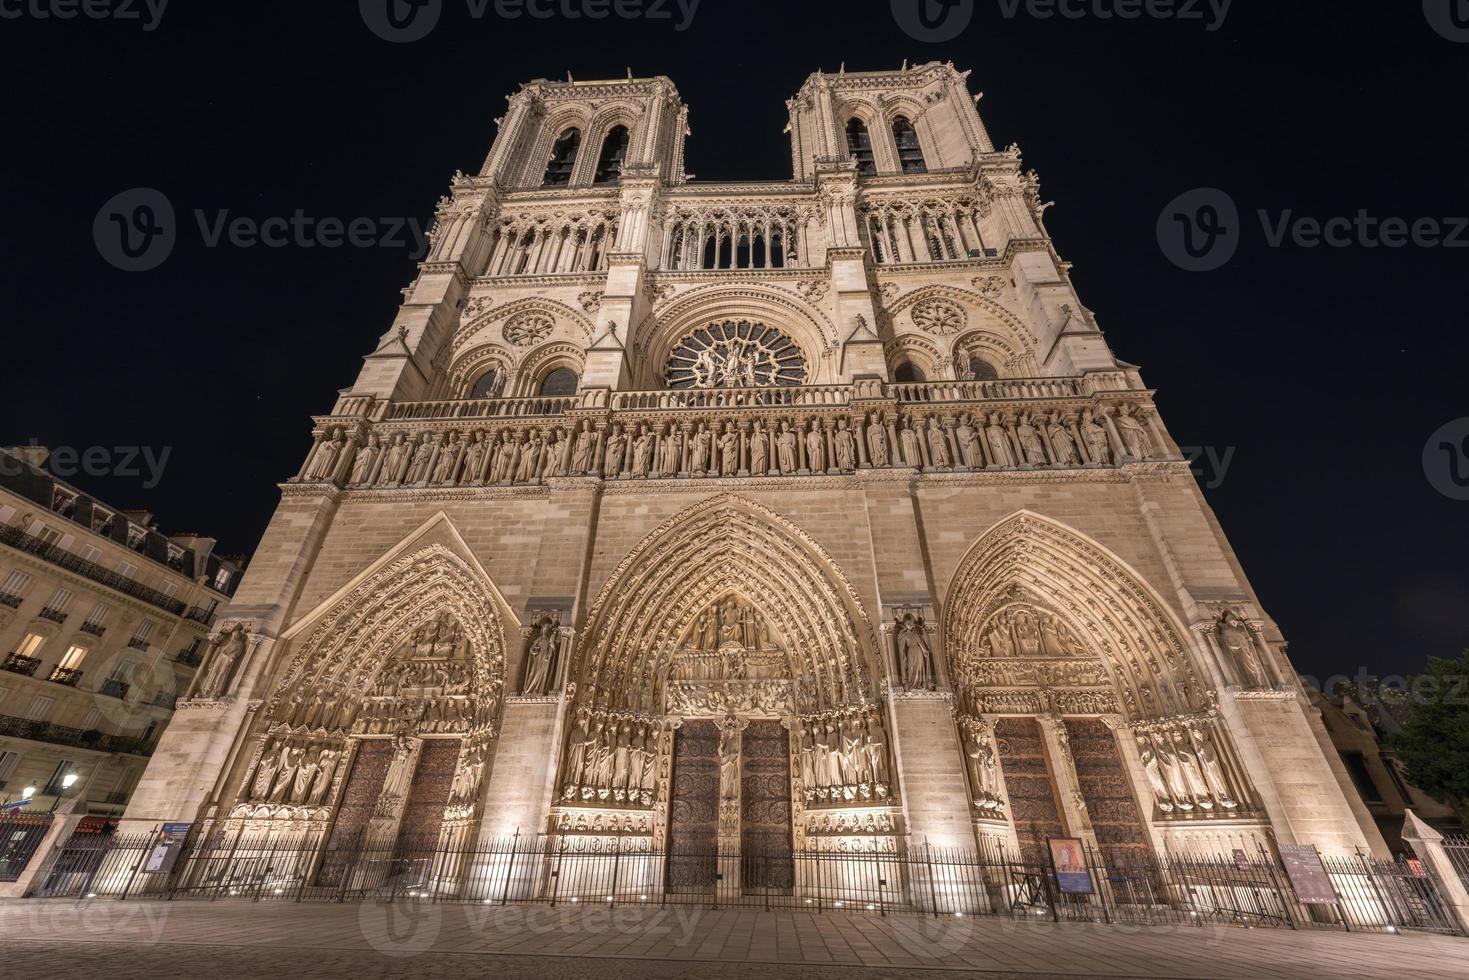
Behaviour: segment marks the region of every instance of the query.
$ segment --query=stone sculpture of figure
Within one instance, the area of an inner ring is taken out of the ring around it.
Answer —
[[[973,469],[979,468],[982,464],[979,437],[978,433],[972,424],[972,417],[967,414],[961,418],[955,433],[961,461],[966,468]]]
[[[867,721],[864,747],[871,778],[878,791],[879,795],[886,796],[888,784],[886,741],[882,734],[881,724],[870,717]]]
[[[801,725],[798,741],[798,760],[801,784],[808,800],[812,798],[813,792],[817,785],[815,777],[815,761],[813,757],[815,752],[815,743],[807,726]]]
[[[315,779],[304,802],[309,805],[318,806],[323,803],[331,788],[338,762],[340,758],[340,752],[329,749],[322,749],[317,761]]]
[[[221,697],[226,694],[229,681],[237,663],[242,659],[248,644],[244,627],[236,627],[220,639],[210,660],[208,668],[199,686],[197,697],[207,699]]]
[[[393,437],[387,453],[387,458],[376,482],[380,485],[396,483],[400,481],[407,463],[410,450],[403,433],[397,433]]]
[[[724,431],[719,440],[720,450],[720,472],[722,476],[727,477],[735,476],[739,469],[739,455],[740,441],[733,422],[727,422]]]
[[[989,447],[991,458],[996,466],[1005,467],[1015,465],[1014,455],[1001,416],[997,414],[991,414],[986,429],[986,440]]]
[[[613,757],[611,787],[620,792],[626,790],[631,775],[630,731],[629,722],[623,721],[612,729],[610,735],[613,741]]]
[[[542,457],[543,443],[539,430],[532,430],[528,440],[522,451],[515,479],[517,483],[533,483],[537,477],[537,468]]]
[[[1085,409],[1081,415],[1080,431],[1092,462],[1103,465],[1111,464],[1111,453],[1104,428],[1095,421],[1094,413],[1089,409]]]
[[[391,801],[401,799],[405,796],[411,781],[413,767],[409,764],[414,750],[414,743],[407,737],[400,734],[394,738],[393,752],[380,794],[380,800]]]
[[[920,450],[918,434],[914,430],[912,417],[903,419],[902,427],[899,432],[899,439],[904,466],[919,467],[923,462]]]
[[[330,438],[323,441],[318,447],[307,473],[307,479],[313,481],[328,481],[332,479],[340,456],[347,444],[342,431],[339,427],[333,431]]]
[[[1125,405],[1120,408],[1115,420],[1119,435],[1129,457],[1134,460],[1146,460],[1151,458],[1150,443],[1145,429],[1135,416],[1133,406]]]
[[[665,477],[676,477],[680,471],[682,464],[683,435],[680,429],[675,425],[670,427],[668,434],[663,438],[659,468],[659,474]]]
[[[829,760],[830,748],[825,739],[823,726],[819,723],[814,723],[810,728],[813,745],[813,777],[812,786],[819,789],[823,789],[831,785]]]
[[[572,454],[570,471],[572,475],[582,475],[586,473],[591,461],[594,436],[588,427],[583,427],[577,434]]]
[[[382,446],[378,433],[370,433],[366,446],[359,451],[354,459],[349,478],[349,484],[357,486],[365,485],[370,477],[373,465],[382,453]]]
[[[1080,463],[1078,451],[1074,440],[1066,427],[1062,418],[1059,413],[1053,416],[1047,430],[1054,457],[1057,465],[1076,465]]]
[[[761,422],[756,421],[750,439],[750,471],[752,475],[763,476],[768,473],[769,465],[769,436]]]
[[[856,445],[847,420],[843,418],[838,420],[836,429],[833,433],[834,455],[837,468],[840,472],[847,473],[854,472],[856,468]]]
[[[289,802],[296,804],[305,804],[310,796],[311,788],[318,771],[321,759],[320,753],[313,755],[303,749],[301,763],[295,775],[289,796]]]
[[[826,755],[827,765],[827,782],[829,786],[840,787],[844,785],[841,745],[835,720],[828,720],[823,730],[823,736],[828,748]]]
[[[720,772],[720,797],[723,802],[739,799],[739,732],[737,723],[731,719],[721,726],[721,734],[719,744]]]
[[[465,460],[464,467],[459,480],[461,484],[478,482],[487,450],[484,432],[477,431],[472,436],[465,452]]]
[[[647,477],[651,466],[653,447],[653,437],[645,423],[644,425],[640,426],[639,433],[633,445],[633,455],[632,474],[636,477]]]
[[[267,797],[267,803],[283,803],[287,801],[304,757],[304,749],[287,747],[281,753],[280,769]]]
[[[898,659],[899,672],[905,687],[910,690],[931,690],[935,688],[931,662],[931,649],[926,638],[924,626],[915,614],[910,612],[902,615],[898,620],[895,636]]]
[[[690,455],[690,472],[696,475],[701,475],[709,470],[712,444],[712,435],[709,431],[706,424],[700,423],[691,438]]]
[[[655,773],[658,754],[659,733],[656,727],[649,727],[646,732],[644,753],[639,781],[640,789],[645,792],[652,792],[656,787],[656,777]]]
[[[433,473],[432,482],[441,485],[451,483],[455,478],[457,465],[462,447],[458,433],[450,432],[444,440]]]
[[[1046,455],[1040,436],[1036,429],[1031,423],[1031,417],[1028,413],[1021,415],[1019,424],[1016,431],[1018,439],[1026,464],[1037,466],[1046,464]]]
[[[634,724],[629,728],[628,745],[628,753],[629,757],[627,783],[629,799],[636,799],[637,795],[642,788],[642,776],[644,763],[645,749],[644,727]]]
[[[1212,809],[1213,801],[1209,787],[1204,777],[1203,770],[1187,731],[1175,729],[1171,734],[1175,756],[1190,794],[1197,800],[1203,809]]]
[[[1163,774],[1160,762],[1150,736],[1139,732],[1136,736],[1139,758],[1158,806],[1165,813],[1171,813],[1174,809],[1171,790]]]
[[[840,726],[840,733],[842,749],[842,759],[845,767],[844,783],[851,785],[870,783],[870,777],[867,754],[865,748],[865,736],[855,719],[845,719]]]
[[[614,423],[606,442],[604,475],[605,479],[617,479],[622,473],[627,442],[621,423]]]
[[[776,439],[778,460],[781,473],[789,475],[796,472],[798,468],[797,457],[797,439],[795,433],[791,431],[789,421],[782,420],[779,434]]]
[[[262,755],[250,791],[250,800],[264,802],[268,797],[272,786],[280,769],[285,747],[277,745]]]
[[[524,694],[531,696],[544,696],[547,692],[554,672],[559,633],[559,613],[542,616],[537,626],[537,630],[528,647],[529,662],[527,667]]]
[[[812,473],[823,473],[827,471],[825,436],[818,420],[812,420],[805,441],[807,457],[807,465]]]
[[[570,798],[581,785],[583,773],[585,769],[589,735],[587,724],[587,710],[583,708],[577,711],[575,727],[570,737],[566,771],[567,775],[566,798]]]
[[[562,432],[558,429],[552,429],[548,435],[543,450],[543,457],[544,461],[543,474],[547,479],[565,476],[567,443],[562,437]]]
[[[1246,684],[1257,689],[1270,686],[1253,637],[1247,628],[1233,612],[1226,610],[1217,621],[1219,640]]]
[[[1188,733],[1198,762],[1202,768],[1205,779],[1215,800],[1226,809],[1234,809],[1238,807],[1238,802],[1234,797],[1211,740],[1206,732],[1196,727],[1190,727]]]
[[[1150,738],[1164,779],[1169,789],[1171,798],[1176,808],[1186,811],[1193,810],[1194,804],[1171,741],[1165,732],[1154,732]]]
[[[937,468],[950,468],[950,453],[946,436],[939,418],[934,417],[929,420],[928,438],[932,463]]]
[[[424,435],[420,439],[413,453],[408,472],[403,483],[414,484],[425,482],[429,477],[431,464],[438,436]]]
[[[874,421],[870,416],[866,419],[868,451],[870,461],[873,467],[886,467],[889,463],[888,443],[884,415],[879,413]]]

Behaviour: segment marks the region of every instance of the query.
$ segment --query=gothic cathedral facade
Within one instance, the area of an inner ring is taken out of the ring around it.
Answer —
[[[789,102],[790,180],[698,183],[684,173],[688,111],[669,78],[527,83],[513,96],[481,173],[457,176],[439,206],[429,256],[357,380],[314,425],[314,445],[293,479],[126,816],[135,829],[180,820],[217,839],[281,833],[295,840],[464,847],[513,835],[555,835],[566,848],[661,853],[906,852],[919,844],[1040,855],[1047,837],[1080,837],[1112,861],[1187,845],[1215,852],[1307,842],[1330,854],[1384,848],[1289,664],[1283,639],[1257,598],[1134,366],[1114,357],[1045,229],[1039,185],[1015,147],[994,148],[962,71],[933,62],[899,71],[813,74]],[[703,866],[670,860],[655,887],[698,889]]]

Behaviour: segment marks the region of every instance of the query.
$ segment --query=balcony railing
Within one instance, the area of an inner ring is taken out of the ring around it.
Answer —
[[[676,410],[695,408],[749,408],[772,407],[838,406],[849,404],[854,388],[848,385],[808,386],[716,389],[673,389],[643,392],[613,392],[611,400],[613,410],[638,411],[667,409]]]
[[[146,651],[149,646],[148,639],[134,636],[128,639],[126,646],[131,649],[142,651]]]
[[[103,682],[98,691],[99,694],[119,699],[120,700],[125,699],[130,689],[129,683],[113,679],[108,679]]]
[[[202,659],[202,651],[196,648],[190,648],[179,652],[175,659],[178,664],[191,667],[197,667]]]
[[[152,706],[166,709],[171,711],[175,710],[177,702],[177,695],[161,691],[157,691],[149,704]]]
[[[81,632],[98,637],[102,637],[106,631],[106,626],[101,623],[89,621],[83,623],[79,628]]]
[[[36,658],[22,655],[18,653],[12,653],[0,666],[0,670],[27,676],[34,676],[41,662]]]
[[[397,403],[391,406],[386,420],[484,419],[545,417],[564,414],[578,405],[578,397],[530,397],[524,398],[412,402]]]
[[[181,615],[186,607],[184,603],[77,556],[9,525],[0,525],[0,543],[34,555],[50,563],[175,615]]]
[[[58,609],[49,607],[41,610],[38,616],[43,619],[54,622],[58,624],[64,624],[68,617],[68,614]]]
[[[22,596],[11,593],[0,592],[0,606],[5,606],[13,609],[19,607],[23,600]]]
[[[185,614],[185,617],[206,626],[212,625],[217,612],[217,610],[211,610],[200,607],[190,607]]]
[[[81,670],[57,667],[52,672],[48,679],[51,682],[71,687],[77,687],[83,675]]]
[[[4,736],[78,747],[103,752],[123,753],[144,756],[151,755],[154,747],[143,739],[118,735],[107,735],[95,730],[83,730],[42,722],[0,715],[0,736]]]

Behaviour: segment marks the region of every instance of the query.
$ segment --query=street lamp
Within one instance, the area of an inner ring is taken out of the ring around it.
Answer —
[[[61,780],[62,790],[57,795],[53,802],[50,812],[54,813],[59,805],[60,800],[71,787],[77,782],[79,777],[76,773],[67,773]]]
[[[36,792],[36,787],[33,785],[29,785],[22,790],[22,800],[31,800],[34,796]]]

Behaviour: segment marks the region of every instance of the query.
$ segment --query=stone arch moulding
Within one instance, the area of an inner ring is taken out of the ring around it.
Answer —
[[[585,351],[578,345],[561,341],[553,341],[535,348],[524,355],[507,390],[513,390],[516,397],[532,397],[538,394],[541,382],[553,371],[563,367],[572,369],[580,378],[585,373]]]
[[[642,111],[637,104],[626,102],[616,102],[596,108],[583,134],[583,148],[576,165],[573,182],[580,185],[592,185],[605,140],[614,127],[621,125],[627,128],[629,137],[627,162],[630,163],[643,135],[641,123]]]
[[[1038,372],[1034,357],[1030,352],[1015,345],[1013,339],[995,331],[981,328],[966,331],[954,340],[951,349],[951,361],[957,371],[967,370],[968,358],[976,356],[982,358],[994,366],[1002,377],[1034,377]]]
[[[501,371],[503,377],[508,378],[511,372],[513,358],[509,351],[497,344],[481,344],[457,355],[449,373],[448,385],[451,398],[469,398],[471,390],[478,378],[484,375],[486,371],[493,369]]]
[[[903,362],[909,362],[923,371],[925,378],[930,381],[941,380],[952,374],[952,369],[945,360],[938,346],[922,335],[906,334],[887,341],[884,345],[884,352],[887,359],[889,375],[892,376]]]
[[[582,703],[615,710],[642,709],[640,690],[649,692],[687,628],[699,613],[726,594],[737,593],[767,617],[789,644],[793,669],[810,682],[807,711],[874,702],[881,665],[874,629],[849,581],[831,557],[800,528],[768,508],[736,495],[719,495],[687,509],[644,537],[608,578],[592,606],[571,666]]]
[[[898,324],[900,315],[910,310],[916,305],[927,300],[942,298],[951,300],[980,313],[979,323],[969,326],[966,330],[983,325],[983,320],[998,320],[1009,333],[1011,342],[1032,357],[1038,345],[1037,339],[1018,316],[999,303],[975,291],[940,285],[931,285],[914,290],[903,295],[886,310],[894,324]],[[989,328],[996,333],[995,326],[992,322]]]
[[[986,530],[965,553],[950,579],[944,595],[943,632],[951,676],[964,676],[964,660],[978,656],[981,631],[995,612],[1019,599],[1050,609],[1102,659],[1114,683],[1123,713],[1133,721],[1198,712],[1209,707],[1210,697],[1185,639],[1190,636],[1154,589],[1120,557],[1096,541],[1056,521],[1030,511],[1019,511]]]
[[[494,326],[523,313],[542,313],[552,318],[559,327],[563,323],[572,325],[581,331],[583,342],[590,343],[593,336],[593,324],[584,314],[561,302],[543,297],[527,297],[502,304],[475,316],[456,331],[452,347],[457,351],[473,340],[500,342],[501,338],[495,333]]]
[[[505,685],[507,635],[517,635],[520,625],[504,597],[444,512],[440,512],[285,630],[280,639],[293,654],[288,663],[280,664],[272,681],[268,714],[289,690],[316,679],[334,677],[351,692],[367,691],[378,671],[405,637],[443,611],[453,612],[463,626],[487,688],[498,695]]]
[[[520,185],[528,187],[541,187],[557,139],[569,129],[575,128],[581,131],[581,141],[571,180],[575,181],[575,171],[580,168],[585,153],[591,119],[590,107],[580,104],[571,104],[557,107],[542,117],[538,124],[538,129],[525,163],[525,170],[521,176]]]
[[[790,293],[773,287],[712,285],[686,292],[673,299],[652,318],[640,324],[632,345],[639,358],[637,387],[647,390],[663,387],[662,370],[677,342],[693,330],[714,322],[742,319],[761,322],[785,332],[803,352],[810,374],[805,383],[811,385],[832,383],[834,376],[834,358],[838,342],[835,329],[827,317],[813,306]]]

